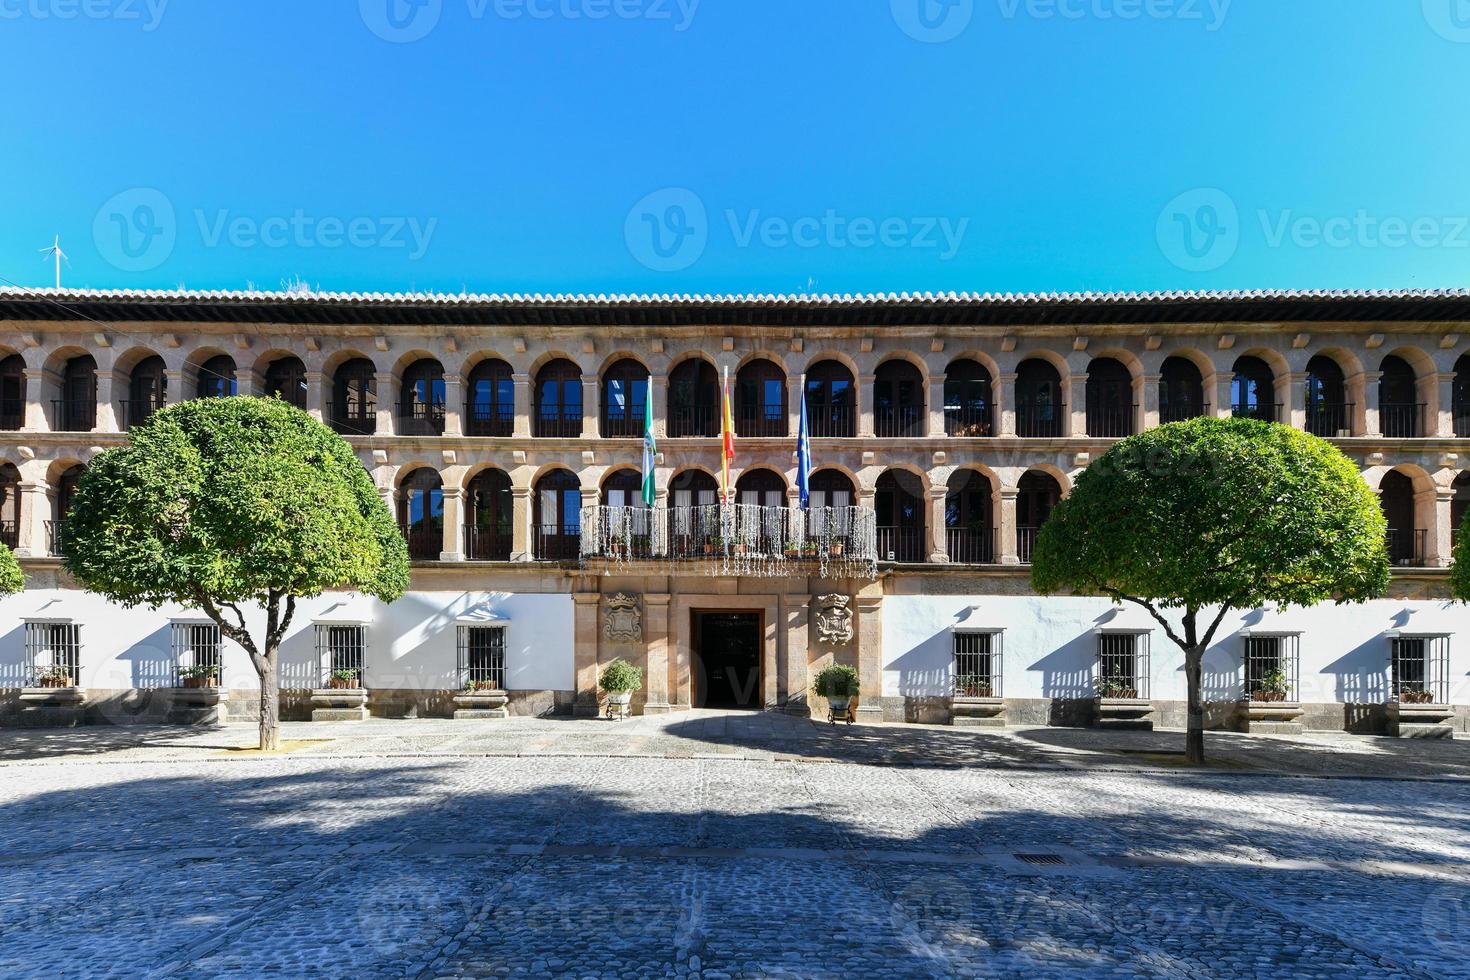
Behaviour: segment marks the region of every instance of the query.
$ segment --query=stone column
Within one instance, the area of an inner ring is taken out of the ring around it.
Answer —
[[[854,403],[858,414],[856,422],[856,436],[863,438],[872,438],[875,434],[875,423],[873,390],[875,382],[875,374],[863,374],[857,380],[857,386],[854,396]]]
[[[996,546],[997,561],[1004,565],[1016,565],[1020,564],[1018,544],[1018,488],[1002,488],[999,492],[999,517]]]
[[[784,595],[780,597],[779,618],[785,634],[784,659],[782,663],[780,691],[779,695],[784,712],[810,718],[809,691],[810,683],[808,667],[810,633],[810,595]]]
[[[881,704],[882,684],[882,600],[881,585],[874,585],[874,592],[858,596],[855,603],[857,616],[856,630],[857,666],[859,672],[861,697],[857,713],[858,720],[867,723],[881,722],[884,718]]]
[[[945,388],[946,374],[939,374],[930,376],[928,388],[929,397],[928,401],[927,424],[926,436],[934,437],[942,437],[946,435],[945,418]]]
[[[993,381],[992,388],[993,415],[997,435],[1006,436],[1015,436],[1017,429],[1017,415],[1015,395],[1018,375],[1013,372],[999,374]]]
[[[1426,553],[1425,562],[1428,567],[1449,567],[1453,560],[1453,543],[1454,528],[1452,520],[1452,509],[1455,493],[1452,487],[1436,487],[1417,496],[1422,497],[1422,501],[1416,498],[1416,513],[1428,512]]]
[[[513,436],[519,439],[531,438],[532,434],[532,403],[531,380],[529,375],[517,373],[512,375],[514,398],[514,413]]]
[[[1428,435],[1442,437],[1454,437],[1454,389],[1455,373],[1439,373],[1434,380],[1437,390],[1437,411],[1431,414],[1427,421]]]
[[[443,491],[443,550],[440,556],[440,561],[451,562],[462,562],[466,560],[464,535],[463,504],[465,493],[461,487],[445,487]]]
[[[94,432],[115,433],[120,431],[119,426],[118,407],[114,389],[115,372],[99,370],[96,373],[97,397],[96,423]]]
[[[591,374],[582,374],[583,416],[582,438],[595,439],[600,438],[600,389],[598,376]]]
[[[188,380],[182,370],[165,370],[164,405],[173,405],[194,398],[197,393],[194,386],[185,384]]]
[[[670,710],[669,692],[670,682],[670,644],[669,625],[671,596],[667,594],[644,594],[643,628],[646,650],[647,669],[644,714],[667,714]]]
[[[459,375],[445,375],[445,412],[444,435],[454,437],[462,436],[464,431],[463,418],[465,405],[462,381]]]
[[[1366,430],[1366,415],[1367,407],[1365,377],[1364,373],[1360,371],[1344,379],[1344,391],[1347,401],[1352,404],[1351,416],[1346,420],[1349,428],[1354,435],[1363,434]]]
[[[236,393],[243,396],[258,396],[262,394],[262,387],[253,369],[238,366],[235,375]]]
[[[1068,388],[1069,392],[1067,400],[1067,423],[1063,435],[1077,436],[1092,435],[1087,430],[1086,393],[1086,374],[1073,377]]]
[[[330,424],[330,418],[325,406],[327,401],[326,382],[326,375],[319,371],[307,371],[305,375],[306,381],[306,410],[314,419]]]
[[[788,392],[787,398],[788,430],[790,437],[794,439],[799,431],[801,399],[805,397],[802,381],[803,375],[789,375],[787,380]]]
[[[532,488],[524,487],[512,487],[513,516],[511,561],[523,563],[532,561],[533,538],[531,528],[531,523],[534,512],[531,498]]]
[[[930,486],[927,528],[928,560],[932,563],[948,564],[951,560],[948,550],[946,519],[946,502],[948,494],[947,485]]]
[[[29,431],[43,431],[47,429],[46,418],[46,406],[43,397],[45,374],[44,370],[28,368],[24,372],[24,399],[22,429]]]
[[[381,372],[376,375],[375,392],[377,414],[376,423],[376,434],[382,436],[392,436],[396,430],[397,395],[394,375],[390,372]]]
[[[1160,388],[1161,374],[1147,374],[1141,377],[1141,396],[1134,399],[1139,406],[1139,417],[1135,420],[1136,431],[1143,431],[1161,425],[1160,396]]]
[[[648,397],[652,400],[653,430],[656,441],[660,442],[667,438],[668,428],[667,422],[668,414],[668,380],[666,375],[651,375],[649,379],[649,388]]]
[[[19,558],[39,557],[46,554],[44,524],[49,513],[48,486],[41,482],[22,481],[19,485],[20,501],[15,555]]]
[[[1217,383],[1214,411],[1215,416],[1219,418],[1227,418],[1233,415],[1233,404],[1234,390],[1233,386],[1234,376],[1232,372],[1221,372],[1220,379]]]
[[[1371,437],[1378,437],[1382,434],[1380,414],[1380,383],[1382,376],[1382,372],[1374,371],[1367,371],[1363,373],[1365,406],[1363,435]]]
[[[574,623],[575,649],[574,657],[576,698],[574,713],[581,717],[595,717],[598,713],[598,668],[600,593],[575,593],[573,597],[575,602]]]

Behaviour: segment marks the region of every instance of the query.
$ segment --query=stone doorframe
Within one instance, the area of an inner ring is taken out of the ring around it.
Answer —
[[[778,684],[779,668],[779,616],[780,597],[776,595],[699,595],[679,594],[673,596],[670,606],[669,627],[673,655],[670,659],[670,696],[673,703],[685,709],[692,705],[693,676],[692,653],[694,638],[692,634],[692,612],[749,612],[762,614],[762,701],[766,710],[775,710],[780,707]]]

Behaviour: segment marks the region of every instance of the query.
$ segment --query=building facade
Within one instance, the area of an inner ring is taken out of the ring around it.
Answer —
[[[1470,692],[1470,619],[1449,600],[1447,569],[1470,496],[1470,293],[639,298],[0,290],[0,537],[20,555],[29,588],[0,602],[0,721],[24,721],[23,691],[52,666],[79,691],[79,718],[117,722],[175,717],[186,668],[217,664],[233,718],[253,716],[254,672],[192,609],[122,610],[74,588],[61,567],[66,511],[86,463],[166,403],[235,393],[284,397],[344,434],[400,519],[414,563],[411,592],[390,606],[345,594],[305,603],[281,655],[285,717],[309,715],[309,695],[339,669],[356,670],[374,714],[447,716],[467,682],[507,689],[513,713],[596,712],[598,666],[621,656],[646,670],[634,710],[652,713],[720,705],[818,713],[810,678],[833,660],[855,664],[862,679],[860,719],[1076,724],[1097,720],[1099,684],[1157,724],[1183,724],[1181,656],[1141,613],[1087,597],[1037,597],[1026,568],[1039,528],[1082,470],[1121,436],[1199,415],[1263,417],[1331,438],[1382,497],[1395,573],[1390,597],[1366,605],[1244,613],[1229,621],[1205,662],[1213,725],[1246,727],[1254,695],[1287,677],[1297,721],[1311,728],[1392,731],[1400,702],[1460,705],[1443,722],[1464,731]],[[736,435],[735,507],[719,507],[720,387],[729,376]],[[802,510],[796,486],[796,433],[804,400],[813,441],[812,507]],[[640,501],[644,420],[649,400],[658,448],[655,507]]]

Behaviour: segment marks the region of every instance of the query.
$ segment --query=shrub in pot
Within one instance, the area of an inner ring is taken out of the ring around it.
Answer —
[[[1111,675],[1098,681],[1097,685],[1099,697],[1106,699],[1119,699],[1132,700],[1138,697],[1137,687],[1131,686],[1119,675]]]
[[[68,688],[73,686],[69,669],[63,666],[50,666],[36,670],[36,685],[41,688],[52,689],[59,689]]]
[[[1268,671],[1264,674],[1258,687],[1252,693],[1251,697],[1253,701],[1267,703],[1280,703],[1288,700],[1290,691],[1290,685],[1284,672],[1278,669]]]
[[[1427,690],[1417,691],[1406,690],[1399,693],[1399,702],[1407,704],[1430,704],[1434,703],[1434,697],[1432,692]]]
[[[989,681],[979,675],[967,674],[958,678],[956,682],[956,689],[960,695],[964,697],[987,698],[992,697],[993,688]]]
[[[359,672],[355,669],[341,669],[332,672],[328,680],[328,689],[349,690],[359,688]]]
[[[599,687],[606,694],[610,712],[615,707],[622,714],[626,714],[633,692],[641,688],[643,684],[642,670],[620,658],[612,661],[602,668],[599,678]]]
[[[218,686],[218,680],[219,668],[214,665],[196,665],[180,668],[179,672],[184,688],[201,688]]]
[[[817,676],[815,682],[816,693],[828,700],[831,713],[831,719],[834,723],[840,717],[848,717],[851,699],[859,694],[859,675],[855,667],[839,664],[832,664],[823,669]]]

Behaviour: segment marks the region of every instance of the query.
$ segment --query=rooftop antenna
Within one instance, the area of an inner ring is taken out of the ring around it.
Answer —
[[[55,266],[55,284],[57,290],[61,289],[61,264],[64,259],[70,268],[69,260],[59,245],[59,236],[56,236],[52,246],[38,250],[43,253],[43,262],[48,258],[54,258]]]

